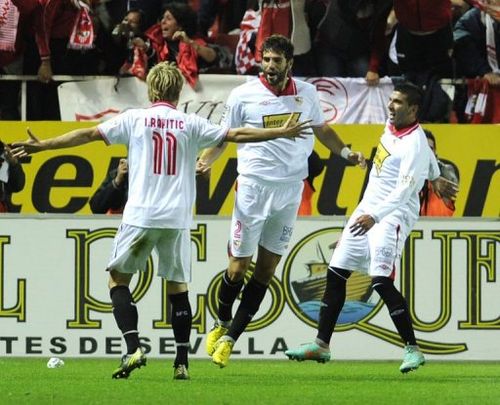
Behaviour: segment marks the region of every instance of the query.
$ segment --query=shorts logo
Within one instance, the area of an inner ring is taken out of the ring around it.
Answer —
[[[235,229],[233,233],[233,239],[241,239],[241,233],[242,225],[240,221],[238,219],[235,223]]]
[[[280,241],[286,242],[290,242],[289,241],[292,235],[293,229],[293,227],[285,226],[284,225],[282,232],[282,234],[280,238]]]
[[[393,252],[392,249],[383,247],[379,248],[378,247],[375,251],[375,255],[378,257],[389,258],[393,256]]]

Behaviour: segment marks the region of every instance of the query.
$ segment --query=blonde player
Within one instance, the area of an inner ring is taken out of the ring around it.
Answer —
[[[399,370],[404,373],[417,369],[425,360],[417,345],[406,301],[393,284],[396,262],[399,258],[405,242],[419,216],[419,192],[426,179],[439,179],[439,169],[435,157],[428,144],[423,130],[417,121],[418,108],[421,100],[421,90],[410,83],[396,86],[388,102],[389,119],[379,144],[373,163],[367,187],[362,200],[351,216],[330,261],[325,292],[322,299],[317,337],[315,342],[284,352],[291,359],[324,362],[330,360],[330,342],[336,322],[346,298],[346,282],[353,271],[363,271],[372,277],[372,284],[387,306],[391,317],[405,346],[404,359]],[[441,179],[445,182],[434,182],[444,194],[452,195],[456,193],[456,184]]]
[[[301,139],[281,139],[265,143],[238,145],[238,171],[237,188],[230,235],[229,249],[230,253],[228,269],[224,275],[218,297],[218,317],[214,327],[207,336],[206,349],[215,364],[225,368],[229,360],[234,344],[259,308],[282,255],[286,252],[293,229],[302,195],[303,181],[308,175],[307,157],[312,153],[314,138]],[[280,126],[291,112],[295,120],[310,119],[313,133],[328,149],[353,163],[364,167],[366,161],[360,152],[352,152],[325,122],[315,87],[308,83],[294,79],[290,76],[293,60],[293,46],[288,38],[278,35],[273,35],[266,39],[262,48],[262,73],[259,78],[235,88],[228,98],[224,120],[225,124],[257,128],[269,128]],[[233,319],[231,307],[243,286],[243,280],[255,250],[258,250],[255,271],[243,290],[241,302]],[[199,162],[199,171],[205,171],[222,152],[224,148],[216,148],[204,151]]]
[[[207,120],[178,111],[176,107],[183,84],[182,74],[174,65],[164,62],[155,66],[147,76],[148,96],[152,104],[149,108],[131,109],[95,127],[75,130],[55,138],[39,141],[32,133],[28,141],[15,144],[13,152],[18,157],[45,150],[76,146],[95,141],[103,141],[109,144],[124,144],[128,146],[129,180],[129,196],[123,214],[122,222],[117,232],[108,266],[110,295],[113,306],[113,314],[126,342],[127,352],[122,358],[119,366],[112,374],[112,378],[127,378],[133,370],[146,364],[146,358],[139,341],[138,322],[138,313],[129,288],[132,275],[138,270],[144,270],[148,257],[154,248],[159,255],[158,275],[168,281],[167,291],[172,308],[172,324],[177,350],[174,366],[174,379],[188,379],[188,351],[192,317],[186,284],[191,280],[190,226],[192,221],[192,207],[195,197],[195,169],[198,152],[202,149],[225,142],[255,142],[284,137],[293,139],[308,127],[307,123],[292,122],[291,116],[283,125],[273,129],[241,128],[233,129],[211,124]]]

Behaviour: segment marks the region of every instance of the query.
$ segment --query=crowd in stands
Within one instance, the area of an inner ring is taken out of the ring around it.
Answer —
[[[176,61],[190,86],[196,87],[198,73],[256,74],[258,69],[260,43],[271,33],[279,33],[290,37],[295,47],[294,76],[364,77],[368,85],[377,85],[381,76],[402,76],[420,85],[432,87],[432,80],[461,78],[482,79],[481,85],[493,88],[500,86],[499,59],[500,51],[500,0],[293,0],[119,0],[0,0],[0,74],[37,75],[40,80],[29,83],[27,114],[29,120],[55,120],[60,119],[54,75],[134,75],[143,79],[154,64],[165,60]],[[0,119],[20,120],[18,99],[11,95],[19,93],[19,82],[0,81]],[[465,89],[462,93],[460,121],[472,121],[473,111],[466,114],[466,104],[470,94]],[[430,121],[439,121],[442,117],[431,117]]]

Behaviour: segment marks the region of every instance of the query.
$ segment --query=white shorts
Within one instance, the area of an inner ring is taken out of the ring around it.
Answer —
[[[348,228],[363,212],[355,210],[344,229],[330,261],[330,266],[348,270],[366,273],[372,277],[379,276],[394,278],[396,262],[400,257],[409,230],[403,225],[396,225],[383,221],[375,224],[365,235],[354,237]]]
[[[302,195],[303,182],[285,183],[271,183],[258,181],[247,177],[239,176],[238,180],[232,219],[230,238],[230,254],[235,257],[252,257],[258,245],[278,255],[282,255],[286,252],[291,237]]]
[[[113,242],[111,257],[107,266],[107,270],[115,270],[121,273],[134,274],[137,270],[144,271],[149,257],[154,248],[159,258],[157,275],[169,281],[187,283],[191,281],[191,242],[189,229],[172,229],[142,228],[122,223],[119,227]]]

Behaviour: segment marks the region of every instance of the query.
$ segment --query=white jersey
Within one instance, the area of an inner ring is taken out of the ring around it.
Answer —
[[[295,80],[290,78],[286,88],[280,95],[276,95],[266,84],[263,79],[256,79],[236,87],[229,96],[222,122],[226,127],[252,127],[267,128],[278,127],[284,124],[292,112],[296,121],[312,120],[311,126],[324,126],[324,119],[316,89],[313,85],[299,80]],[[301,181],[308,176],[308,169],[307,160],[312,151],[314,140],[312,135],[302,139],[277,139],[269,141],[256,143],[238,144],[238,173],[245,176],[269,181],[292,182]]]
[[[411,228],[418,218],[420,205],[418,194],[426,179],[436,179],[439,175],[439,168],[435,157],[429,146],[423,130],[418,123],[399,131],[388,123],[380,140],[371,170],[368,184],[359,208],[373,217],[377,223],[383,219],[394,224],[401,224]]]
[[[200,150],[223,142],[228,129],[211,123],[193,114],[188,115],[175,109],[174,105],[164,102],[153,103],[150,108],[129,110],[105,122],[98,125],[98,129],[106,142],[112,144],[124,144],[128,146],[129,177],[129,188],[128,199],[123,214],[123,223],[140,227],[153,228],[172,228],[183,229],[191,227],[192,217],[192,208],[195,198],[195,168],[197,156]]]

